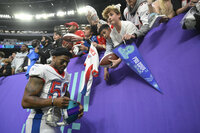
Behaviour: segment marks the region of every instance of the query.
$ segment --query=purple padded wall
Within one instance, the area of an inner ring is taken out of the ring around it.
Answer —
[[[62,132],[71,133],[200,133],[200,124],[200,81],[199,83],[200,67],[200,34],[196,31],[186,31],[181,29],[180,21],[183,15],[179,15],[168,22],[150,31],[144,39],[139,48],[140,51],[143,57],[158,83],[164,94],[161,94],[155,90],[123,63],[121,63],[119,67],[110,71],[110,81],[106,83],[103,79],[103,68],[100,68],[100,73],[99,77],[94,79],[91,93],[89,97],[84,97],[79,94],[78,91],[83,75],[84,66],[83,65],[86,56],[72,59],[68,67],[68,70],[71,75],[71,82],[69,88],[71,94],[71,98],[80,101],[84,105],[85,111],[84,117],[71,125],[61,129]],[[0,78],[1,82],[0,83],[0,131],[3,133],[24,132],[24,123],[30,110],[23,110],[21,106],[21,101],[26,83],[27,81],[23,73],[15,76],[10,76],[4,79]]]

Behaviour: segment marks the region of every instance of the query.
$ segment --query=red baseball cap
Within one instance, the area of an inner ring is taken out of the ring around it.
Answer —
[[[63,24],[67,27],[73,25],[74,27],[75,25],[78,30],[79,26],[76,22],[75,22],[71,22]]]

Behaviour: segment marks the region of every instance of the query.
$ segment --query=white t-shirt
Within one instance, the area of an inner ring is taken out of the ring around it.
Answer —
[[[121,30],[119,34],[115,27],[111,30],[110,36],[114,45],[114,47],[118,46],[122,41],[122,39],[125,34],[129,34],[131,35],[137,31],[138,30],[137,28],[132,22],[128,21],[121,21]]]

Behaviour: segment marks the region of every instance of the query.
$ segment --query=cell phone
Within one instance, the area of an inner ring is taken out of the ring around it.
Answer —
[[[70,99],[69,104],[67,109],[71,109],[75,107],[79,106],[77,102],[73,100],[71,100]]]
[[[76,101],[72,100],[68,102],[70,103],[69,104],[67,109],[68,115],[69,116],[66,120],[68,124],[72,123],[73,122],[77,119],[78,119],[79,109],[80,109],[79,105]]]

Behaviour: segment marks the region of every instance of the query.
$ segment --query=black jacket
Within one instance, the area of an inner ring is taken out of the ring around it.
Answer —
[[[56,49],[54,48],[62,47],[62,42],[63,40],[61,38],[57,40],[53,43],[53,48]]]
[[[12,69],[10,63],[9,65],[3,66],[0,70],[0,77],[5,76],[13,75],[12,74]],[[6,73],[3,73],[4,70],[6,70]]]
[[[50,53],[52,50],[53,49],[52,44],[49,44],[45,46],[44,47],[39,49],[39,53],[38,53],[40,56],[41,60],[41,64],[47,64],[47,60],[50,56],[51,54]]]

